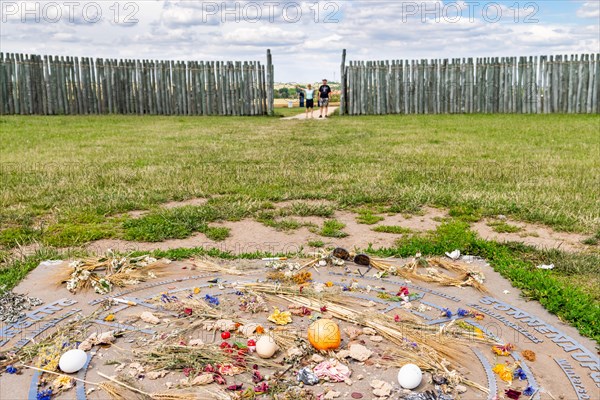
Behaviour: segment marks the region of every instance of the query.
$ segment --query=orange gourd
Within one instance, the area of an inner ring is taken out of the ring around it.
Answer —
[[[308,329],[308,341],[318,350],[333,350],[339,348],[341,341],[341,335],[339,327],[336,322],[330,319],[319,319],[310,325]]]

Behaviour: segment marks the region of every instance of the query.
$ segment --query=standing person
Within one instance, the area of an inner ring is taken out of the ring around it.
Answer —
[[[306,89],[303,89],[306,106],[306,117],[308,120],[308,115],[309,109],[310,107],[310,115],[312,119],[313,117],[314,103],[314,89],[312,89],[312,85],[308,84]]]
[[[319,89],[320,99],[320,114],[319,118],[323,118],[323,108],[325,108],[325,117],[327,117],[328,107],[330,97],[331,89],[327,84],[327,79],[323,79],[322,84]]]

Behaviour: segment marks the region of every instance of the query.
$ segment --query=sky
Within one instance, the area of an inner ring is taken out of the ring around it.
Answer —
[[[266,49],[272,50],[276,82],[316,82],[323,78],[335,81],[339,79],[342,48],[347,50],[347,60],[375,60],[571,54],[600,52],[600,0],[478,1],[443,1],[439,0],[397,1],[356,0],[308,1],[296,0],[239,1],[159,0],[129,1],[14,1],[0,0],[0,48],[1,52],[111,58],[186,60],[255,60],[266,63]]]

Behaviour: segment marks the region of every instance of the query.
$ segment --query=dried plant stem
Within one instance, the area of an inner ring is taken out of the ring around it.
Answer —
[[[63,377],[68,377],[68,378],[88,384],[93,385],[99,385],[99,383],[92,382],[88,381],[65,374],[52,371],[41,368],[36,367],[24,364],[20,366],[27,368],[39,371],[46,373],[55,375]]]

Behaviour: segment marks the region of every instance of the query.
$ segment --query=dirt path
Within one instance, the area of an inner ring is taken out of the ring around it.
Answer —
[[[307,119],[312,119],[306,117],[306,112],[303,112],[303,113],[296,115],[288,117],[282,118],[283,120],[298,119],[304,120]],[[315,107],[313,114],[313,118],[319,120],[324,120],[324,118],[319,118],[319,115],[320,111],[319,107]],[[328,108],[327,115],[330,116],[333,114],[338,107],[336,106],[331,106],[329,107]]]

